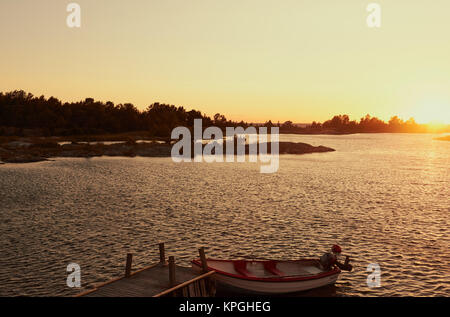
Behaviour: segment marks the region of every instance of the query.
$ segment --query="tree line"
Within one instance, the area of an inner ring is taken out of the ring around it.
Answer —
[[[214,125],[220,127],[241,125],[246,127],[248,123],[228,121],[224,115],[218,114],[211,118],[197,110],[188,111],[184,108],[166,104],[154,103],[141,112],[132,103],[116,104],[109,101],[104,103],[90,98],[78,102],[64,103],[54,97],[47,98],[43,96],[37,97],[23,91],[19,90],[0,94],[0,135],[20,135],[26,133],[47,136],[59,136],[116,133],[124,133],[138,131],[146,131],[150,136],[168,137],[173,129],[178,126],[193,127],[194,119],[202,119],[205,127]]]
[[[339,133],[422,133],[428,131],[428,126],[424,124],[419,124],[412,118],[405,121],[401,119],[397,116],[393,116],[387,123],[377,117],[373,117],[368,114],[358,121],[350,119],[348,115],[335,115],[333,118],[322,123],[314,122],[305,129],[312,131],[322,131],[320,132],[333,131]]]
[[[0,93],[0,135],[24,135],[29,134],[43,136],[58,136],[108,134],[141,131],[146,131],[150,136],[163,137],[170,137],[171,131],[178,126],[193,127],[194,119],[202,118],[203,122],[203,127],[216,126],[223,128],[231,126],[241,126],[245,128],[251,125],[256,126],[279,127],[281,133],[339,133],[414,132],[426,132],[426,126],[418,124],[411,118],[405,122],[396,116],[391,118],[387,123],[375,117],[368,115],[358,121],[350,120],[349,115],[338,115],[322,123],[317,122],[304,126],[299,126],[290,121],[275,124],[270,121],[260,124],[252,124],[228,120],[224,115],[218,113],[211,118],[197,110],[187,111],[184,107],[157,103],[152,104],[142,111],[138,110],[132,103],[116,104],[112,102],[100,102],[90,98],[77,102],[63,102],[54,97],[35,96],[22,90],[17,90],[12,92]]]

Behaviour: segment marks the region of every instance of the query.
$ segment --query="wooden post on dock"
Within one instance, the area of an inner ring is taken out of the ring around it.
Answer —
[[[160,243],[159,246],[160,259],[160,263],[164,265],[166,264],[165,251],[165,245],[164,243]]]
[[[125,272],[125,277],[128,278],[131,276],[132,259],[132,254],[130,253],[128,253],[127,256]]]
[[[170,256],[169,259],[169,279],[170,287],[174,287],[176,284],[176,271],[175,260],[174,256]]]
[[[204,273],[208,272],[208,267],[205,253],[204,248],[205,247],[201,247],[200,249],[199,247],[199,253],[202,266],[202,269]]]
[[[202,267],[202,270],[204,274],[208,272],[209,271],[206,257],[204,247],[200,247],[199,250],[200,259]],[[215,295],[216,291],[216,285],[214,280],[209,277],[205,280],[207,292],[208,294],[215,294],[213,296]]]

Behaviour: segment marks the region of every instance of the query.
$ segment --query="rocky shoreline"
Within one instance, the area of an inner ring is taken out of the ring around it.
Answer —
[[[0,144],[0,164],[5,163],[27,163],[45,161],[52,158],[63,157],[82,157],[87,158],[105,156],[116,157],[120,156],[125,157],[134,157],[138,156],[147,157],[170,157],[172,146],[170,142],[151,141],[139,142],[131,141],[108,144],[102,143],[82,143],[72,142],[65,144],[49,141],[32,142],[20,141],[14,141]],[[322,146],[316,147],[305,143],[283,142],[279,142],[279,154],[293,154],[297,155],[304,154],[336,151],[334,149]],[[271,144],[268,142],[267,147],[270,154]],[[249,153],[249,146],[246,144],[246,153]]]

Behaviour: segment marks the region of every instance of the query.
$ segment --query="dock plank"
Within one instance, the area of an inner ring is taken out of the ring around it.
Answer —
[[[151,297],[170,289],[169,272],[169,267],[166,265],[158,264],[131,274],[131,277],[118,279],[98,286],[95,290],[79,295],[85,297]],[[199,275],[188,268],[180,266],[176,266],[176,281],[178,285],[189,281],[199,276]]]

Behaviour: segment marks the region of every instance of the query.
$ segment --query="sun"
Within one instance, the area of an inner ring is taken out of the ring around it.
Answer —
[[[450,104],[440,103],[434,102],[430,102],[423,105],[415,107],[409,109],[405,109],[405,117],[413,117],[417,123],[435,125],[450,124]]]

